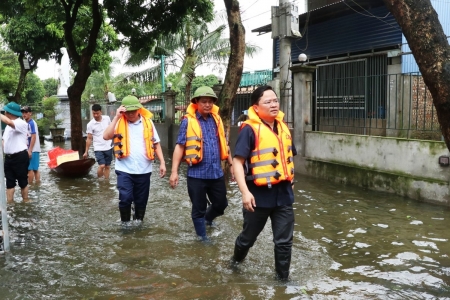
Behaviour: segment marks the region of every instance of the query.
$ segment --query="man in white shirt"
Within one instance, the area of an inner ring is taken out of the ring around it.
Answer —
[[[152,165],[156,156],[160,160],[159,172],[159,176],[164,177],[166,173],[165,162],[160,144],[160,139],[155,127],[151,119],[152,113],[144,108],[136,97],[131,95],[125,97],[122,101],[122,105],[116,110],[116,114],[111,123],[104,133],[104,138],[109,139],[114,138],[114,153],[116,157],[115,168],[115,172],[117,176],[117,186],[119,193],[119,210],[122,222],[129,222],[131,215],[131,207],[133,203],[135,207],[134,219],[142,221],[145,214],[149,196],[150,183],[150,179],[152,172]]]
[[[8,202],[13,202],[16,183],[16,180],[21,190],[21,194],[24,202],[28,202],[28,173],[29,159],[27,142],[28,128],[28,124],[23,120],[19,118],[22,114],[20,107],[17,103],[11,102],[4,106],[5,114],[6,115],[0,114],[1,121],[7,125],[3,134],[3,148],[5,156],[4,167],[6,182],[6,193]]]
[[[86,149],[83,158],[88,158],[88,151],[93,140],[94,151],[97,162],[99,166],[97,172],[99,178],[103,177],[108,180],[110,173],[110,167],[112,160],[112,139],[107,140],[103,139],[103,135],[104,131],[108,126],[111,122],[109,116],[102,116],[101,106],[98,104],[94,104],[92,107],[93,118],[87,125],[87,131]]]

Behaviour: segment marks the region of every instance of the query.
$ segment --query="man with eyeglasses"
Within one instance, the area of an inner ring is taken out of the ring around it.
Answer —
[[[131,219],[131,209],[133,203],[135,210],[134,218],[139,221],[143,220],[145,214],[149,196],[150,182],[150,177],[152,173],[152,166],[156,155],[160,162],[159,175],[161,178],[165,176],[166,172],[165,162],[160,144],[160,139],[152,120],[152,113],[142,106],[137,97],[129,95],[122,100],[122,105],[116,110],[116,114],[104,132],[102,137],[106,140],[114,139],[114,154],[116,158],[115,167],[115,172],[117,176],[117,186],[119,193],[119,210],[122,223],[128,223]]]
[[[251,106],[248,110],[248,119],[242,124],[236,143],[233,165],[236,181],[242,194],[244,228],[235,241],[234,254],[232,258],[232,266],[236,266],[243,261],[270,217],[272,226],[274,247],[276,277],[283,281],[288,280],[293,239],[294,217],[292,205],[294,201],[293,187],[294,173],[293,156],[297,155],[289,129],[283,121],[284,113],[280,111],[277,96],[271,87],[266,85],[257,88],[251,95]]]
[[[226,195],[226,188],[224,174],[221,164],[221,160],[227,160],[232,167],[232,163],[222,121],[219,115],[219,107],[215,105],[217,97],[211,87],[203,86],[196,90],[187,109],[187,113],[181,123],[175,148],[173,154],[172,170],[170,180],[171,187],[175,188],[179,182],[178,169],[182,160],[188,164],[187,177],[187,184],[188,192],[192,205],[191,216],[197,236],[203,241],[209,241],[206,231],[206,225],[214,227],[213,220],[217,217],[223,215],[228,203]],[[232,180],[234,176],[231,168]],[[208,207],[208,199],[211,204]]]

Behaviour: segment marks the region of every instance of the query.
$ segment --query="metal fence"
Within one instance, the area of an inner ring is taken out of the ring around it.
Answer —
[[[395,74],[371,76],[346,77],[321,80],[316,80],[311,83],[312,106],[313,130],[322,131],[370,135],[406,137],[416,139],[441,140],[440,128],[431,95],[422,78],[417,72],[408,74]]]
[[[151,112],[152,112],[153,116],[152,120],[156,123],[164,123],[165,121],[165,102],[164,95],[162,94],[154,94],[150,95],[138,96],[139,100],[144,107],[145,108]]]
[[[175,95],[174,108],[175,115],[173,121],[176,125],[177,124],[181,123],[181,121],[186,112],[186,110],[190,103],[190,99],[192,96],[192,90],[188,97],[186,97],[186,94],[184,90]]]
[[[231,117],[230,122],[231,125],[238,125],[239,122],[245,120],[242,115],[246,115],[247,111],[251,104],[251,94],[256,87],[252,86],[248,86],[250,87],[243,87],[239,88],[235,95],[234,105],[233,108]]]

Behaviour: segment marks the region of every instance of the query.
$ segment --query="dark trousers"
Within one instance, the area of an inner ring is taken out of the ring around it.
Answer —
[[[188,194],[192,203],[192,211],[191,213],[192,219],[205,218],[205,220],[210,222],[219,216],[223,215],[228,203],[226,196],[226,185],[223,177],[216,179],[202,179],[187,177]],[[207,210],[207,195],[211,204]]]
[[[141,208],[145,210],[148,200],[149,196],[150,182],[151,173],[139,174],[130,174],[116,170],[115,172],[117,175],[117,186],[119,193],[119,208],[123,208],[130,207],[133,202],[135,203],[135,208],[137,209]]]
[[[235,245],[241,249],[248,249],[253,246],[258,236],[263,229],[269,217],[270,217],[272,225],[274,248],[276,252],[290,252],[292,247],[293,242],[294,214],[292,205],[285,205],[272,208],[260,208],[256,207],[253,213],[243,209],[244,222],[242,231],[236,240]]]
[[[18,184],[21,189],[27,187],[28,183],[28,174],[29,158],[27,149],[22,151],[14,154],[5,154],[4,169],[6,181],[6,188],[9,189],[16,187],[16,179]]]

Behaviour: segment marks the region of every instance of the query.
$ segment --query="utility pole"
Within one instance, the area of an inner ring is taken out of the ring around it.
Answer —
[[[291,64],[291,40],[294,38],[300,38],[301,36],[298,23],[298,7],[287,0],[280,0],[279,6],[272,6],[272,39],[279,38],[279,59],[278,63],[280,68],[279,72],[280,76],[280,108],[286,115],[286,122],[289,123],[293,122],[292,109],[292,81],[291,79],[292,75],[290,70]]]
[[[279,46],[280,47],[279,51],[280,77],[281,95],[283,99],[286,93],[282,92],[291,87],[291,73],[289,69],[291,65],[291,41],[286,34],[286,32],[279,34],[280,41]],[[286,8],[289,4],[288,0],[280,0],[280,22],[287,22],[287,15],[288,11]],[[284,28],[287,24],[281,24]],[[288,100],[287,98],[282,100]]]

